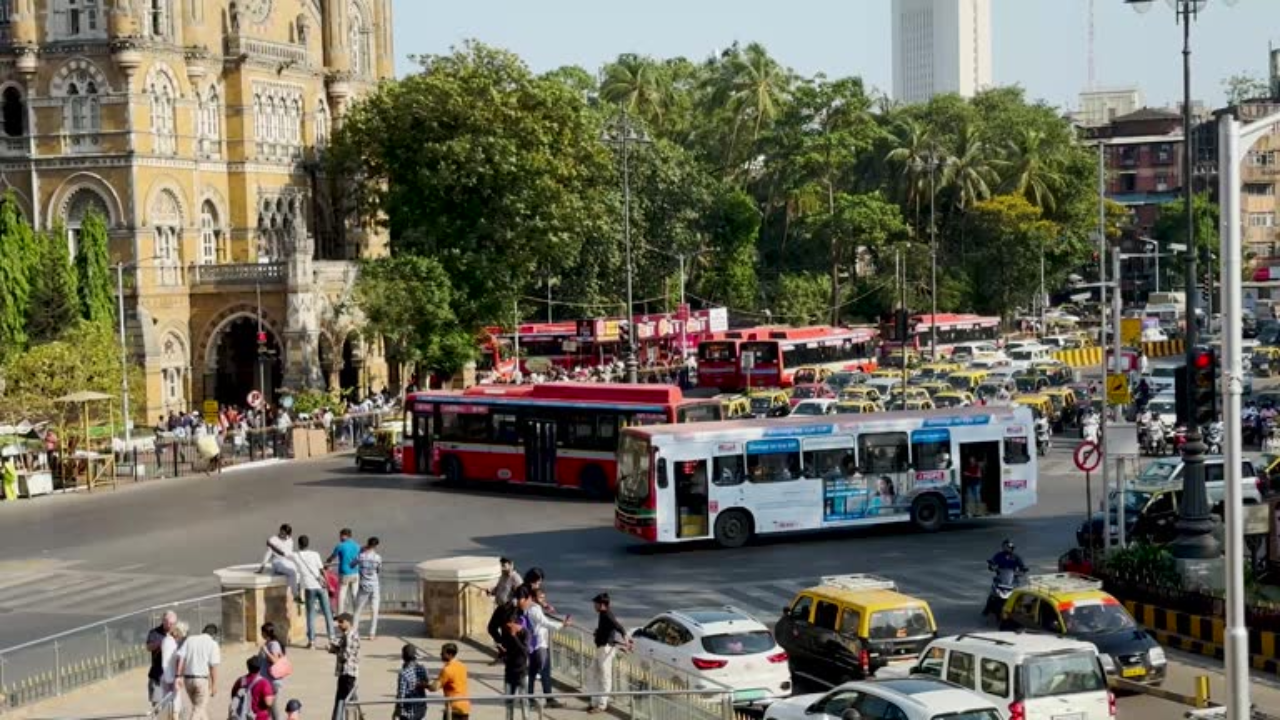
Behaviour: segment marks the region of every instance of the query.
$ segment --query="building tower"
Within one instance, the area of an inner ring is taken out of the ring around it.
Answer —
[[[991,0],[894,0],[892,12],[894,98],[909,103],[926,102],[936,94],[955,93],[968,98],[992,85],[991,26]]]

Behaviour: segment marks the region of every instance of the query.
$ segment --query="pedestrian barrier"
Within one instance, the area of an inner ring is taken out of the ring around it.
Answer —
[[[494,695],[445,698],[432,697],[403,700],[354,701],[342,703],[336,716],[345,720],[364,720],[389,716],[396,706],[424,705],[429,716],[435,717],[429,709],[439,706],[443,711],[439,716],[449,720],[452,716],[452,703],[466,701],[472,705],[471,717],[477,716],[476,706],[499,706],[504,708],[510,703],[521,717],[543,718],[545,701],[576,699],[585,701],[592,697],[608,697],[611,714],[635,720],[736,720],[731,693],[723,689],[681,689],[677,690],[654,690],[620,691],[593,694],[582,692],[543,694]]]
[[[1054,357],[1069,366],[1076,368],[1100,366],[1102,359],[1102,349],[1098,347],[1091,347],[1058,351],[1054,353]]]
[[[1141,348],[1143,353],[1150,358],[1155,358],[1175,356],[1183,354],[1185,350],[1185,345],[1184,340],[1180,339],[1160,341],[1143,342]]]
[[[149,664],[150,654],[145,647],[147,634],[158,625],[164,613],[171,610],[179,613],[192,626],[192,632],[198,632],[206,623],[221,621],[223,598],[243,591],[234,591],[157,605],[0,650],[0,712],[24,706],[98,682]]]

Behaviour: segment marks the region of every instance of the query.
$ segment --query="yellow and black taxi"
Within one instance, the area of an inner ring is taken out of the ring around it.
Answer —
[[[795,385],[816,384],[825,382],[830,378],[833,373],[831,369],[813,366],[805,366],[794,370],[792,383]]]
[[[752,417],[751,407],[748,398],[743,395],[723,395],[719,397],[722,408],[723,418],[726,420],[739,419],[743,419]]]
[[[879,402],[882,398],[878,388],[867,385],[853,385],[843,388],[839,393],[838,399],[840,402],[857,400],[862,401]]]
[[[941,393],[952,392],[953,388],[944,380],[929,380],[920,382],[912,382],[912,386],[919,388],[927,392],[931,398]]]
[[[1101,581],[1074,572],[1030,576],[1025,586],[1015,589],[1005,605],[1001,617],[1001,628],[1008,630],[1025,629],[1043,631],[1089,642],[1095,645],[1107,675],[1145,684],[1157,685],[1164,681],[1167,668],[1167,660],[1163,649],[1130,615],[1120,602],[1103,590]]]
[[[872,676],[879,669],[888,666],[911,667],[922,650],[936,637],[937,629],[931,609],[926,601],[899,592],[893,581],[870,575],[857,574],[823,577],[818,585],[801,591],[784,610],[775,628],[775,639],[787,651],[793,674],[812,678],[827,683],[840,683]]]
[[[929,380],[944,381],[952,373],[963,370],[964,366],[958,363],[940,362],[933,362],[922,365],[919,369],[919,377]]]
[[[948,376],[947,381],[953,389],[968,392],[974,392],[987,379],[989,372],[982,370],[966,370],[952,373]]]
[[[750,392],[748,399],[751,415],[756,418],[763,418],[784,417],[788,415],[791,407],[789,394],[781,390],[773,389],[769,390],[758,390]]]
[[[1052,385],[1046,376],[1030,371],[1016,374],[1013,378],[1014,383],[1019,393],[1034,394],[1040,393],[1047,389]]]
[[[1019,395],[1013,398],[1013,402],[1018,405],[1022,405],[1031,409],[1037,418],[1042,417],[1050,420],[1054,417],[1052,401],[1044,395],[1032,394],[1028,395]]]
[[[872,413],[881,412],[885,409],[878,402],[862,399],[844,399],[838,401],[835,406],[835,414],[867,414]]]
[[[944,408],[965,407],[974,405],[976,401],[973,395],[969,392],[955,391],[946,391],[935,394],[932,398],[934,405],[938,408]]]

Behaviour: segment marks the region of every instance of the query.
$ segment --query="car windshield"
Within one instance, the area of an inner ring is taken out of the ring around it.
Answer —
[[[750,408],[753,413],[764,413],[768,412],[772,405],[772,397],[754,397],[750,399]]]
[[[1036,378],[1030,377],[1019,377],[1015,379],[1016,388],[1021,392],[1034,392],[1037,388]]]
[[[971,381],[971,377],[965,376],[952,376],[947,379],[948,384],[952,387],[958,389],[967,389],[970,385]]]
[[[928,615],[923,608],[915,607],[907,607],[879,611],[872,614],[870,618],[869,638],[874,640],[916,637],[929,634],[933,629]]]
[[[809,369],[801,369],[796,372],[793,379],[796,384],[817,382],[816,371]]]
[[[855,374],[847,372],[839,372],[828,378],[827,383],[834,388],[838,390],[843,388],[853,383],[855,379]]]
[[[774,639],[771,633],[766,630],[738,632],[703,636],[702,641],[703,649],[708,653],[725,656],[746,655],[765,653],[771,651],[775,645]]]
[[[1035,351],[1029,350],[1015,349],[1009,353],[1009,357],[1013,360],[1022,361],[1030,361],[1035,355]]]
[[[1095,655],[1090,652],[1073,652],[1069,654],[1057,654],[1030,658],[1025,663],[1022,671],[1024,679],[1025,697],[1031,699],[1100,691],[1106,689],[1106,680]]]
[[[960,406],[964,400],[959,396],[938,395],[933,398],[933,401],[936,407],[941,408],[948,408]]]
[[[821,403],[801,403],[794,409],[793,414],[802,416],[823,415],[826,409]]]
[[[798,386],[794,388],[792,396],[793,398],[802,399],[817,398],[818,394],[816,386]]]
[[[1067,633],[1074,635],[1082,635],[1105,634],[1136,628],[1134,621],[1124,608],[1117,604],[1098,604],[1076,605],[1062,611]]]
[[[1164,459],[1153,462],[1144,468],[1137,479],[1138,483],[1163,483],[1171,480],[1182,462],[1177,459]]]

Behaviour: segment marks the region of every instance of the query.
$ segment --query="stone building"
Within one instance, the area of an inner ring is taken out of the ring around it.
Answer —
[[[356,97],[393,72],[391,0],[0,0],[0,186],[14,191],[28,220],[39,230],[61,223],[74,250],[85,213],[95,208],[108,219],[112,263],[123,263],[127,329],[132,349],[147,374],[147,419],[168,411],[198,407],[206,398],[242,404],[248,391],[262,386],[269,398],[279,387],[379,387],[388,380],[377,343],[360,336],[350,297],[356,258],[385,252],[384,239],[335,221],[319,159],[328,136]]]

